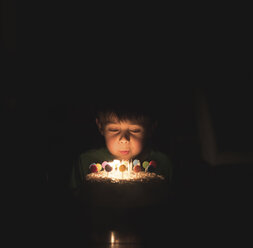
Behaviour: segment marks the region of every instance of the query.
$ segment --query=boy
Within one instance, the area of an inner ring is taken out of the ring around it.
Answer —
[[[71,179],[71,188],[77,189],[82,185],[85,180],[85,176],[89,173],[89,165],[93,163],[101,163],[104,161],[111,161],[115,159],[124,160],[137,159],[141,161],[149,161],[154,160],[157,164],[156,173],[164,176],[170,184],[172,176],[172,166],[168,156],[152,148],[151,140],[154,130],[156,122],[152,117],[150,110],[146,111],[145,107],[147,108],[146,104],[142,106],[140,104],[132,105],[117,104],[111,105],[107,102],[105,106],[99,108],[97,112],[96,122],[99,132],[104,138],[106,147],[87,151],[81,154],[78,161],[73,168]]]

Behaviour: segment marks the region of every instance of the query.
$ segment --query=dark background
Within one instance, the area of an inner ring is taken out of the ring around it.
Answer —
[[[188,216],[203,214],[205,221],[216,225],[216,230],[229,227],[229,222],[235,228],[249,223],[252,180],[252,164],[239,164],[212,166],[203,160],[196,121],[196,90],[202,89],[207,98],[220,152],[253,152],[252,119],[252,97],[250,85],[252,84],[252,63],[247,12],[240,18],[224,16],[224,10],[213,18],[204,18],[205,13],[198,19],[167,18],[165,14],[156,19],[157,25],[139,20],[138,24],[126,21],[119,24],[108,15],[102,16],[95,11],[89,15],[76,8],[54,5],[50,7],[39,5],[33,6],[31,11],[13,1],[3,2],[3,20],[1,36],[2,68],[1,77],[2,84],[1,97],[3,133],[5,148],[4,157],[6,172],[6,187],[17,194],[17,184],[20,190],[16,199],[6,192],[8,201],[23,207],[36,216],[48,216],[55,220],[61,219],[60,214],[55,216],[55,208],[67,213],[66,222],[71,215],[67,184],[73,160],[84,150],[98,146],[102,141],[95,124],[94,112],[97,101],[129,101],[129,105],[144,101],[157,114],[158,126],[154,139],[156,146],[171,157],[174,166],[173,193],[177,212],[182,216],[179,220],[194,220]]]

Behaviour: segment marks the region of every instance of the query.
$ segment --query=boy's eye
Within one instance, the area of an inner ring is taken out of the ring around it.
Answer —
[[[107,129],[111,132],[118,132],[120,130],[116,129]]]
[[[131,130],[130,131],[130,132],[135,133],[140,133],[142,131],[139,129],[133,129]]]

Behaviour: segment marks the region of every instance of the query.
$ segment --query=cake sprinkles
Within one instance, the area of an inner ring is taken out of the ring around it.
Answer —
[[[114,176],[108,177],[108,176],[106,171],[102,171],[98,173],[91,173],[87,175],[86,176],[86,181],[89,182],[94,182],[113,183],[121,183],[119,184],[128,183],[135,183],[140,182],[144,183],[147,182],[147,183],[152,181],[152,182],[164,180],[164,177],[161,175],[156,175],[158,174],[151,172],[153,173],[142,171],[141,171],[137,173],[132,172],[128,177],[122,177],[124,178],[116,177],[112,177]]]

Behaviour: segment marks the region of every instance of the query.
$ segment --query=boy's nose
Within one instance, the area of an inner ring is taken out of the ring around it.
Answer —
[[[120,138],[120,143],[128,143],[130,140],[130,136],[128,132],[124,133]]]

